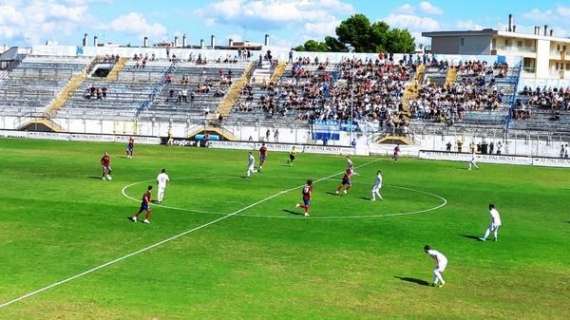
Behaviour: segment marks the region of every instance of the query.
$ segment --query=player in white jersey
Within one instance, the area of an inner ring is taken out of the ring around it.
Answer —
[[[383,200],[383,198],[380,193],[383,183],[383,174],[381,170],[378,170],[375,182],[372,188],[372,201],[376,201],[376,197],[377,197],[381,200]]]
[[[494,241],[498,241],[498,231],[502,223],[499,212],[496,209],[494,204],[489,204],[489,210],[491,221],[483,237],[480,238],[480,240],[484,241],[488,238],[491,233],[492,231],[494,235]]]
[[[253,152],[250,151],[248,155],[248,165],[247,169],[246,176],[249,177],[254,173],[255,173],[255,159],[253,155]]]
[[[448,261],[446,257],[439,251],[432,248],[428,245],[424,245],[424,252],[430,256],[436,262],[436,266],[433,270],[433,281],[432,285],[435,287],[440,287],[444,286],[446,282],[444,281],[443,277],[443,273],[447,266]]]
[[[471,155],[471,159],[469,163],[468,170],[472,170],[472,167],[479,169],[476,159],[476,154],[474,150]]]
[[[157,178],[158,191],[157,196],[157,202],[160,203],[163,201],[166,188],[170,180],[169,177],[166,172],[166,169],[162,169]]]

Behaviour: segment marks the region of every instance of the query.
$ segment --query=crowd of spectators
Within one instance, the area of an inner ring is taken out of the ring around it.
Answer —
[[[504,94],[497,85],[496,78],[506,77],[508,73],[508,65],[496,63],[490,66],[485,62],[477,61],[467,61],[456,66],[458,78],[452,85],[438,85],[433,82],[429,82],[419,88],[417,98],[410,102],[410,108],[413,116],[420,119],[429,120],[451,124],[458,120],[462,120],[463,116],[466,111],[494,111],[498,110],[504,102]]]
[[[320,61],[318,57],[311,59],[307,57],[301,57],[292,62],[291,70],[286,73],[278,83],[263,83],[255,89],[255,84],[248,85],[242,91],[243,100],[237,105],[237,110],[242,112],[259,111],[257,107],[270,116],[280,115],[284,116],[293,115],[296,119],[309,122],[334,120],[343,122],[363,120],[363,119],[377,121],[383,126],[392,127],[397,127],[404,124],[405,119],[401,113],[401,100],[405,86],[415,72],[417,64],[413,62],[393,61],[392,56],[382,54],[373,59],[345,59],[337,64],[331,64],[328,60]],[[254,92],[260,92],[263,94],[255,96]]]
[[[526,98],[526,103],[520,101],[523,108],[527,106],[532,108],[536,108],[552,110],[563,110],[565,111],[570,110],[570,87],[564,88],[540,88],[532,89],[525,86],[520,93],[520,95]]]

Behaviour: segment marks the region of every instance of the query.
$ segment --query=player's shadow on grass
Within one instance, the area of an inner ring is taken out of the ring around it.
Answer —
[[[429,286],[430,284],[429,282],[424,280],[410,277],[405,277],[395,276],[395,278],[402,280],[400,281],[410,282],[419,285],[425,286]]]
[[[100,176],[88,176],[88,179],[93,179],[102,180],[102,177]]]
[[[299,216],[303,216],[304,214],[300,212],[295,211],[287,209],[283,209],[282,211],[288,214]]]
[[[473,240],[480,241],[480,240],[479,236],[472,235],[462,234],[461,236],[465,238]]]

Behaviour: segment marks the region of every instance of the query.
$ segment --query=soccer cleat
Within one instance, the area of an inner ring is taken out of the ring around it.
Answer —
[[[347,194],[347,190],[344,190],[344,194]]]
[[[486,239],[482,237],[480,237],[479,240],[482,241],[486,241]]]
[[[147,219],[146,219],[142,222],[146,224],[150,224],[150,221]]]
[[[137,222],[137,217],[135,216],[131,217],[128,218],[133,222]]]
[[[372,200],[371,198],[371,201],[375,201],[377,200],[373,198]]]
[[[301,206],[298,202],[295,207],[298,208]]]
[[[309,217],[309,213],[305,213],[304,215],[305,217]]]
[[[444,281],[442,282],[437,286],[440,288],[441,288],[447,283]]]
[[[338,190],[334,193],[339,194],[339,191]]]

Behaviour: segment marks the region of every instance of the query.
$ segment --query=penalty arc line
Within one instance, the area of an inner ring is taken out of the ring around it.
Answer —
[[[112,265],[155,248],[164,244],[182,237],[189,234],[205,228],[209,226],[227,219],[247,210],[260,204],[302,187],[303,185],[284,190],[274,194],[233,212],[210,221],[206,223],[177,234],[150,245],[92,268],[62,280],[53,283],[49,285],[25,294],[21,296],[0,304],[0,309],[4,308],[13,304],[72,281]],[[343,173],[344,172],[340,172],[315,180],[315,183],[330,179]],[[370,161],[359,166],[357,168],[366,166],[373,163],[380,161],[380,159]]]

